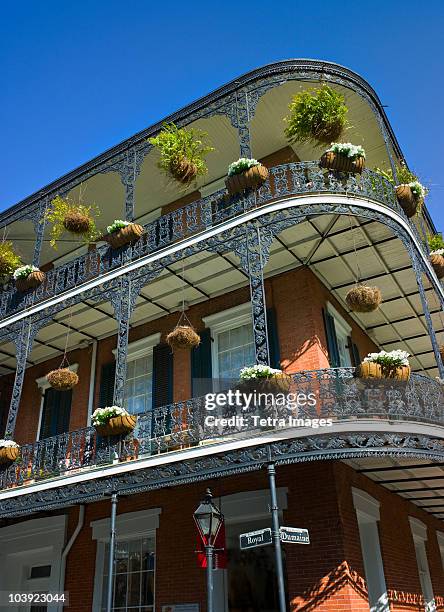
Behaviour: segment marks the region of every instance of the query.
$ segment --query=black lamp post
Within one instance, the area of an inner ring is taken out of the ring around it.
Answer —
[[[215,542],[223,522],[223,516],[219,509],[213,504],[211,491],[208,488],[204,498],[194,513],[194,519],[203,543],[204,544],[207,564],[206,570],[207,572],[207,612],[213,612],[213,559]]]

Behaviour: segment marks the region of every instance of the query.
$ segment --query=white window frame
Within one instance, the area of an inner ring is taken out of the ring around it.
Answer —
[[[155,555],[156,553],[156,531],[159,526],[159,517],[161,513],[161,508],[154,508],[145,510],[117,515],[116,520],[116,540],[121,540],[126,541],[141,538],[154,538],[155,542]],[[92,612],[100,612],[102,601],[104,567],[106,546],[109,542],[110,538],[110,518],[108,517],[89,523],[92,530],[92,539],[97,542],[96,562],[95,567],[94,588]],[[156,563],[157,559],[155,559],[154,584],[154,602],[153,609],[156,609],[155,593],[156,571]]]
[[[417,563],[417,568],[424,599],[426,612],[436,612],[436,606],[430,572],[426,549],[427,535],[427,526],[421,521],[413,517],[409,517],[410,525],[415,548],[415,552]]]
[[[389,612],[390,608],[389,604],[379,537],[378,523],[380,519],[380,502],[361,489],[352,487],[352,491],[353,501],[357,517],[363,562],[367,585],[370,612]]]
[[[129,343],[127,347],[127,351],[126,360],[127,364],[132,361],[145,357],[153,355],[154,346],[160,343],[161,333],[159,332],[136,341]],[[117,357],[117,348],[112,351],[115,358]],[[126,387],[126,380],[125,385]]]
[[[444,532],[437,531],[436,533],[437,537],[438,544],[440,552],[441,559],[443,571],[444,571]]]
[[[41,397],[39,410],[38,429],[37,427],[36,441],[39,441],[39,437],[40,435],[42,422],[44,401],[45,397],[45,391],[51,387],[51,386],[47,380],[46,375],[42,377],[38,378],[35,381],[40,391]],[[68,366],[68,369],[76,373],[77,373],[79,363],[75,363]]]
[[[351,335],[352,331],[352,327],[348,324],[344,318],[330,302],[327,302],[327,309],[328,313],[332,316],[334,320],[335,330],[337,341],[339,340],[338,335],[344,337],[348,340]],[[353,365],[352,364],[352,346],[347,346],[350,361],[349,366]],[[348,366],[341,364],[341,367],[348,367]]]
[[[212,340],[211,346],[212,368],[212,374],[213,378],[219,378],[219,347],[218,338],[221,333],[241,326],[247,324],[253,325],[251,302],[248,302],[202,318],[205,327],[209,327]]]

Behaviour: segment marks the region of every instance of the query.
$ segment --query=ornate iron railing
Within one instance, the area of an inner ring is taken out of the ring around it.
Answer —
[[[329,432],[330,426],[320,424],[321,419],[337,422],[354,421],[411,421],[423,424],[444,425],[444,387],[437,381],[420,374],[413,374],[407,384],[389,380],[365,380],[356,377],[354,367],[301,372],[293,375],[289,393],[299,394],[299,407],[271,405],[270,400],[261,407],[253,406],[247,409],[244,403],[211,410],[203,396],[155,409],[139,416],[135,431],[126,437],[100,438],[92,426],[22,446],[18,461],[3,468],[0,474],[0,490],[25,485],[55,477],[62,477],[116,463],[135,460],[150,456],[233,439],[259,438],[279,433],[291,437],[295,435],[295,429],[303,428],[302,435],[307,436]],[[307,397],[311,393],[315,399],[304,404],[303,395]],[[363,431],[368,431],[369,426],[362,424]],[[259,417],[267,422],[258,423]],[[238,387],[240,392],[247,391]]]
[[[370,199],[404,214],[397,202],[393,186],[380,174],[367,170],[360,175],[340,175],[322,170],[316,161],[283,164],[270,169],[269,179],[257,192],[229,197],[224,189],[160,217],[145,226],[145,235],[135,244],[114,251],[107,245],[103,245],[65,264],[47,272],[45,282],[36,289],[25,294],[18,292],[12,284],[0,292],[0,318],[6,317],[73,289],[110,271],[123,267],[129,263],[156,252],[174,243],[213,227],[250,209],[284,197],[328,193]],[[416,225],[410,224],[421,243]]]

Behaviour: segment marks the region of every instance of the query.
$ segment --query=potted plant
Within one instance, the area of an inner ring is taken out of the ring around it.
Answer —
[[[53,199],[49,208],[45,214],[46,219],[52,224],[50,239],[50,243],[53,248],[57,250],[57,243],[65,231],[68,232],[87,244],[93,242],[99,238],[100,234],[97,229],[95,220],[100,214],[98,207],[94,205],[87,205],[73,202],[66,198],[63,198],[58,195]]]
[[[4,282],[5,281],[8,280],[13,273],[22,263],[20,258],[14,251],[12,242],[8,241],[0,242],[0,276]]]
[[[79,380],[77,373],[73,371],[68,367],[60,367],[56,369],[51,371],[46,375],[46,379],[50,386],[55,389],[61,391],[66,391],[71,389],[78,384]]]
[[[173,331],[172,331],[167,335],[166,340],[168,344],[174,352],[175,349],[192,349],[196,347],[200,344],[200,336],[196,332],[191,325],[180,325],[178,324]]]
[[[25,265],[19,267],[14,271],[13,276],[17,290],[21,292],[24,292],[31,289],[34,289],[39,286],[44,282],[45,278],[45,273],[40,270],[39,268],[32,265]]]
[[[116,406],[110,406],[112,407],[99,408],[95,410],[92,416],[92,423],[97,432],[100,436],[110,436],[126,434],[134,430],[137,420],[137,415],[131,415],[123,408]]]
[[[202,130],[179,128],[173,123],[164,125],[158,136],[149,139],[149,142],[157,148],[160,153],[160,159],[158,163],[159,168],[176,180],[186,185],[188,185],[195,180],[197,176],[205,175],[208,171],[205,161],[205,158],[208,153],[214,150],[206,141],[208,134]]]
[[[430,249],[430,262],[433,268],[438,279],[442,279],[444,276],[444,240],[440,234],[436,234],[436,235],[428,237],[428,241]]]
[[[331,147],[322,155],[320,162],[320,166],[326,169],[349,173],[362,173],[365,166],[365,152],[362,146],[349,143],[332,143]]]
[[[419,182],[418,177],[404,165],[397,168],[397,179],[395,188],[397,199],[406,216],[410,218],[421,211],[424,199],[428,192],[426,188]],[[392,170],[381,170],[379,167],[374,170],[383,176],[395,186],[395,182]]]
[[[285,120],[287,124],[285,134],[290,143],[311,141],[317,144],[329,144],[339,138],[347,125],[346,117],[348,110],[345,104],[344,96],[327,85],[317,88],[311,88],[294,96],[289,106],[290,114]]]
[[[20,452],[20,448],[17,443],[10,439],[0,439],[0,464],[7,464],[15,461],[18,459]]]
[[[240,158],[235,162],[231,163],[228,169],[228,175],[226,181],[225,181],[228,192],[232,195],[242,192],[247,189],[256,189],[262,185],[268,178],[268,169],[255,159],[245,158]]]
[[[394,350],[389,352],[383,351],[368,354],[360,365],[358,373],[359,377],[364,378],[388,378],[401,381],[408,381],[410,377],[410,367],[408,359],[410,353],[400,350]]]
[[[291,377],[279,369],[272,368],[267,365],[257,364],[255,365],[242,368],[240,372],[240,380],[243,384],[247,383],[250,388],[260,392],[267,392],[271,393],[282,392],[286,392],[290,389]]]
[[[119,248],[127,244],[135,242],[144,234],[144,227],[133,222],[121,220],[115,220],[111,225],[107,226],[107,236],[105,236],[105,240],[110,244],[113,249]]]
[[[375,311],[380,305],[382,301],[382,295],[380,289],[377,287],[371,287],[360,283],[348,291],[345,298],[347,304],[352,312],[366,313]]]

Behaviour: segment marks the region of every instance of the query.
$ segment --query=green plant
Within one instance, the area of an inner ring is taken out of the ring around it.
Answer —
[[[444,240],[441,234],[437,234],[433,235],[429,235],[428,237],[428,241],[429,247],[431,252],[435,252],[444,249]]]
[[[57,195],[52,201],[50,206],[45,214],[45,218],[52,224],[50,236],[50,244],[57,251],[57,243],[65,231],[67,231],[78,236],[82,242],[88,244],[95,241],[100,237],[100,233],[96,227],[95,220],[100,214],[98,207],[94,205],[86,205],[73,202],[67,198],[63,198]],[[87,219],[85,230],[75,232],[67,228],[67,219],[70,217],[82,220]]]
[[[332,143],[331,147],[326,151],[344,155],[353,161],[359,157],[363,157],[365,160],[365,151],[361,145],[354,145],[351,143]]]
[[[418,181],[418,177],[407,168],[407,167],[403,165],[396,168],[396,172],[397,176],[397,184],[408,184],[412,182]],[[376,167],[374,171],[381,175],[394,185],[395,183],[393,176],[393,172],[391,168],[386,170]]]
[[[107,226],[107,233],[110,234],[118,231],[131,224],[130,223],[130,222],[122,220],[115,220],[111,225]]]
[[[370,353],[364,358],[363,362],[368,362],[377,363],[386,368],[394,368],[409,365],[408,357],[411,356],[407,352],[397,349],[399,350],[395,350],[387,352],[383,350],[378,353]]]
[[[115,417],[120,416],[128,415],[128,412],[124,409],[115,405],[110,407],[100,408],[96,409],[92,415],[92,422],[93,426],[102,425],[108,423],[110,419]]]
[[[311,88],[294,96],[289,106],[290,114],[285,120],[287,124],[285,134],[289,142],[314,142],[318,144],[329,144],[341,136],[347,124],[346,116],[348,111],[344,96],[327,85],[317,88]]]
[[[282,370],[278,369],[271,368],[270,366],[260,364],[256,364],[256,365],[245,367],[241,369],[240,374],[240,380],[249,380],[253,379],[264,378],[268,379],[278,374],[282,374]]]
[[[40,271],[38,267],[31,265],[28,264],[17,268],[16,269],[13,274],[14,281],[15,280],[27,278],[31,273],[36,272]]]
[[[14,251],[12,242],[8,241],[4,241],[0,243],[0,275],[5,276],[5,275],[9,276],[22,264],[21,259]]]
[[[166,173],[176,178],[175,172],[182,163],[187,162],[196,168],[193,177],[198,176],[205,175],[208,171],[205,161],[205,156],[215,149],[206,142],[208,134],[202,130],[179,128],[173,123],[164,125],[160,133],[155,137],[149,139],[149,142],[159,150],[160,154],[160,159],[157,166]]]
[[[235,162],[231,163],[228,168],[228,173],[227,171],[228,176],[232,176],[236,174],[239,174],[253,167],[260,165],[260,163],[256,159],[244,158],[240,158]]]

